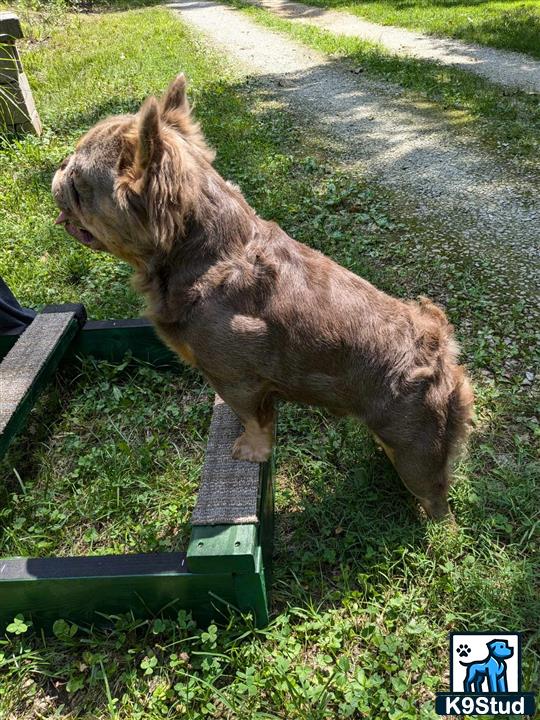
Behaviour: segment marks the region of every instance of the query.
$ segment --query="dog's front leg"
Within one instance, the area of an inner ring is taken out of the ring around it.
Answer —
[[[262,426],[254,417],[244,422],[245,431],[237,438],[234,444],[232,452],[232,457],[237,460],[243,460],[251,462],[264,462],[270,457],[273,443],[273,422]]]
[[[486,678],[488,686],[488,692],[494,693],[498,693],[498,684],[499,680],[498,675],[499,666],[493,661],[492,657],[488,662],[486,669]]]
[[[259,463],[266,461],[271,455],[274,437],[274,427],[275,413],[273,399],[259,383],[248,383],[241,385],[230,385],[212,381],[213,386],[222,398],[238,416],[244,427],[244,431],[236,440],[233,446],[232,455],[233,459]]]

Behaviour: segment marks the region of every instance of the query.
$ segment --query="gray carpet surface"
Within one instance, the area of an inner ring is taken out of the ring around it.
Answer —
[[[242,524],[259,522],[257,516],[260,480],[260,464],[234,460],[231,456],[232,446],[242,430],[242,425],[235,414],[220,397],[216,396],[201,481],[196,505],[191,518],[192,525]]]
[[[34,379],[45,363],[50,353],[54,349],[66,330],[74,316],[73,311],[63,313],[47,313],[37,316],[13,346],[0,365],[0,434],[4,430],[12,416],[30,388]]]

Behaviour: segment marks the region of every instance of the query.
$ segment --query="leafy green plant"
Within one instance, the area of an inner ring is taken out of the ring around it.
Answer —
[[[18,614],[13,620],[13,621],[6,626],[6,632],[11,633],[15,635],[21,635],[27,632],[31,626],[32,623],[24,619],[24,615]]]

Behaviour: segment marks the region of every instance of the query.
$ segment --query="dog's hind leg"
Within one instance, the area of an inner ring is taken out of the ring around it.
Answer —
[[[449,475],[446,465],[442,467],[430,454],[409,446],[401,448],[393,448],[393,459],[394,465],[403,482],[410,492],[417,497],[430,518],[439,520],[452,515],[448,503]]]
[[[482,692],[482,687],[485,676],[482,670],[482,663],[472,663],[467,666],[466,675],[464,682],[464,693],[478,693]]]
[[[474,682],[474,693],[479,694],[483,692],[483,686],[485,678],[481,676]]]
[[[472,679],[468,670],[467,669],[467,674],[465,679],[464,682],[464,693],[468,693],[472,692],[473,683]]]

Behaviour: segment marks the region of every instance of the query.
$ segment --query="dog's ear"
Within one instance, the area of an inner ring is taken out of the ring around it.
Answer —
[[[124,186],[131,195],[126,194],[132,205],[147,212],[150,231],[158,248],[167,251],[171,249],[178,226],[175,212],[177,208],[182,174],[182,159],[178,150],[167,138],[168,131],[161,116],[161,107],[155,97],[150,97],[140,109],[134,130],[133,139],[135,147],[131,154],[132,164],[124,173],[119,185]]]
[[[191,109],[187,98],[186,89],[187,84],[185,76],[182,72],[173,81],[160,101],[161,115],[163,122],[177,129],[184,138],[194,147],[198,149],[201,154],[209,163],[213,162],[215,154],[207,145],[198,122],[191,117]]]
[[[150,97],[144,104],[139,113],[138,134],[135,161],[136,168],[135,173],[136,176],[143,179],[145,175],[154,168],[158,166],[163,156],[164,149],[164,145],[161,133],[160,109],[157,101],[154,97]]]
[[[148,222],[148,228],[156,246],[163,251],[170,251],[178,237],[183,234],[187,218],[192,210],[199,179],[198,163],[190,150],[190,145],[198,148],[198,153],[210,161],[213,156],[205,144],[197,124],[191,121],[185,93],[185,78],[181,75],[173,82],[164,98],[159,102],[152,96],[142,106],[129,133],[124,137],[125,151],[118,166],[119,176],[117,187],[123,199]]]
[[[170,85],[167,90],[161,101],[162,110],[164,114],[174,111],[178,111],[189,115],[189,106],[186,93],[186,79],[184,73],[180,73]]]

